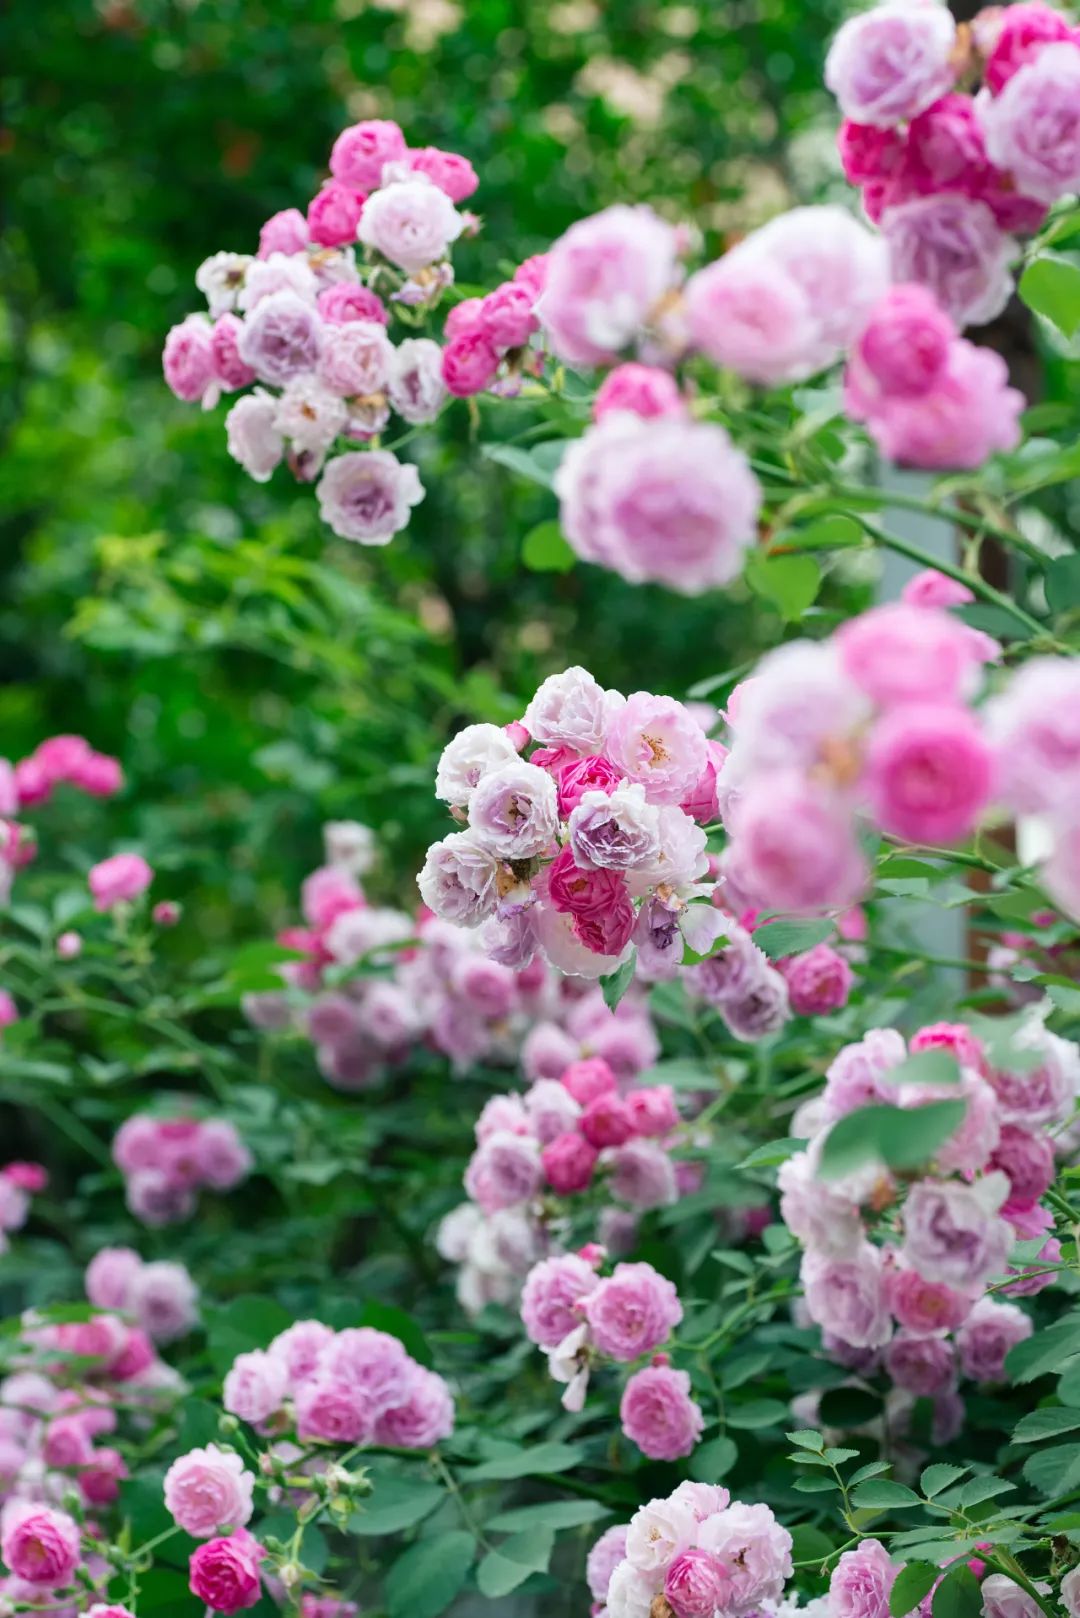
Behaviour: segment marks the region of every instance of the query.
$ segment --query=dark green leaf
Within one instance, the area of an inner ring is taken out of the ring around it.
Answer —
[[[895,1509],[909,1507],[920,1503],[918,1495],[910,1488],[905,1485],[886,1479],[872,1479],[857,1486],[852,1497],[854,1504],[861,1508],[882,1508]]]
[[[507,1595],[517,1588],[533,1573],[546,1571],[554,1544],[555,1530],[547,1525],[535,1525],[514,1535],[484,1557],[477,1569],[477,1584],[481,1592],[490,1599],[497,1599]]]
[[[960,1101],[939,1101],[907,1109],[884,1104],[876,1104],[845,1115],[830,1128],[822,1150],[819,1173],[826,1180],[843,1176],[865,1163],[877,1160],[896,1170],[916,1168],[929,1161],[935,1151],[962,1124],[966,1105]]]
[[[959,1481],[968,1468],[944,1463],[934,1463],[923,1470],[920,1480],[920,1486],[925,1496],[932,1497]]]
[[[475,1543],[472,1535],[461,1530],[443,1533],[416,1543],[392,1564],[385,1579],[384,1596],[388,1618],[436,1618],[450,1606],[464,1584],[475,1553]]]
[[[688,1464],[689,1473],[693,1480],[705,1483],[716,1483],[728,1473],[737,1459],[738,1451],[734,1441],[723,1435],[704,1444],[695,1450]]]
[[[1011,1381],[1022,1384],[1064,1368],[1080,1356],[1080,1331],[1074,1318],[1056,1323],[1015,1345],[1006,1355],[1005,1368]]]
[[[439,1485],[389,1477],[377,1481],[375,1491],[371,1498],[360,1503],[348,1521],[348,1532],[364,1537],[398,1533],[430,1516],[447,1497],[446,1491]]]
[[[981,1585],[964,1562],[952,1567],[943,1579],[934,1594],[932,1602],[932,1618],[980,1618],[982,1609]]]
[[[1046,600],[1054,613],[1063,613],[1080,607],[1080,553],[1056,558],[1048,568],[1045,575]]]
[[[940,1570],[936,1566],[918,1562],[910,1562],[901,1569],[890,1592],[889,1609],[892,1618],[903,1618],[919,1606],[938,1578]]]
[[[1012,1434],[1012,1442],[1021,1444],[1038,1442],[1048,1438],[1054,1438],[1065,1432],[1080,1428],[1080,1409],[1064,1407],[1036,1409],[1023,1416]]]
[[[614,972],[600,979],[605,1004],[613,1010],[617,1007],[633,980],[636,963],[636,950],[632,950],[627,960]]]
[[[499,1456],[474,1468],[469,1475],[472,1480],[498,1479],[505,1480],[541,1474],[551,1474],[570,1470],[582,1461],[584,1452],[578,1446],[555,1442],[547,1442],[530,1448]]]
[[[596,1501],[584,1500],[555,1500],[509,1510],[498,1514],[485,1524],[485,1531],[514,1533],[527,1530],[538,1524],[557,1531],[590,1524],[611,1515],[611,1509]]]

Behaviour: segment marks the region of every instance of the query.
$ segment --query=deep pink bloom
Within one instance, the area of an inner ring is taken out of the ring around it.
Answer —
[[[850,119],[844,119],[838,132],[837,143],[845,176],[854,185],[860,186],[872,181],[883,181],[895,172],[899,165],[904,151],[904,140],[898,130],[857,123]]]
[[[993,47],[987,59],[984,74],[986,85],[996,96],[1023,65],[1035,59],[1043,45],[1067,41],[1075,37],[1066,16],[1040,0],[1022,0],[1001,8],[999,30]]]
[[[584,1190],[591,1182],[598,1158],[598,1150],[578,1131],[566,1131],[545,1146],[541,1153],[541,1161],[546,1180],[557,1194],[566,1195]]]
[[[595,1097],[617,1090],[616,1075],[607,1061],[599,1057],[586,1057],[570,1063],[561,1073],[559,1080],[581,1106],[587,1106]]]
[[[442,377],[448,391],[458,397],[468,397],[484,391],[494,379],[499,367],[499,355],[481,323],[452,338],[443,350],[442,361]]]
[[[659,1085],[631,1090],[625,1099],[625,1104],[633,1123],[635,1134],[650,1137],[660,1137],[668,1134],[679,1124],[679,1115],[674,1093],[670,1085]]]
[[[120,853],[94,865],[88,875],[88,884],[98,910],[104,912],[123,902],[134,900],[149,887],[153,879],[153,870],[141,855],[130,853]]]
[[[502,284],[481,301],[480,329],[493,347],[500,352],[525,345],[533,332],[539,329],[539,323],[533,313],[534,296],[521,282],[510,281]]]
[[[261,226],[259,242],[258,257],[265,260],[274,252],[289,255],[302,252],[308,244],[307,224],[303,214],[296,207],[276,212]]]
[[[89,795],[103,798],[113,796],[121,790],[124,784],[123,772],[119,760],[93,751],[78,767],[72,779],[74,784]]]
[[[610,794],[618,785],[622,775],[607,759],[599,755],[588,755],[563,765],[557,772],[558,805],[560,817],[566,820],[587,792],[602,792]]]
[[[585,1300],[584,1311],[593,1341],[600,1352],[622,1362],[628,1362],[659,1349],[682,1319],[683,1311],[674,1284],[647,1263],[618,1264],[611,1276],[601,1280]]]
[[[721,1559],[705,1549],[692,1547],[679,1553],[667,1568],[664,1585],[664,1595],[676,1618],[713,1618],[716,1610],[726,1610],[730,1603],[731,1583],[727,1568]]]
[[[323,289],[317,295],[317,308],[322,320],[329,325],[345,324],[356,321],[376,322],[385,326],[389,323],[389,315],[387,309],[376,293],[358,283],[339,282]]]
[[[307,208],[307,222],[311,240],[321,246],[332,247],[354,242],[366,198],[364,193],[333,179],[325,185],[313,199]]]
[[[346,185],[361,191],[370,192],[381,185],[385,164],[406,160],[407,152],[405,137],[397,124],[389,120],[366,120],[345,129],[338,136],[331,151],[330,164],[331,174]]]
[[[24,1500],[12,1500],[5,1506],[0,1544],[0,1558],[16,1577],[36,1586],[54,1588],[70,1583],[80,1559],[80,1536],[78,1526],[68,1514],[46,1505]]]
[[[264,1553],[257,1541],[244,1528],[225,1538],[213,1539],[199,1546],[191,1556],[189,1566],[190,1591],[215,1612],[230,1615],[255,1605],[261,1594],[259,1563]]]
[[[460,203],[475,193],[479,185],[479,179],[470,161],[459,154],[444,151],[434,147],[410,150],[406,160],[413,171],[425,174],[455,203]]]
[[[686,407],[677,382],[669,372],[657,367],[629,362],[614,368],[604,380],[595,397],[592,408],[593,420],[598,421],[611,411],[628,411],[644,419],[667,415],[684,415]]]
[[[791,1009],[797,1016],[824,1015],[842,1008],[847,1002],[853,982],[853,973],[846,959],[828,944],[823,943],[783,961],[780,968],[787,983]]]
[[[947,705],[922,704],[900,707],[884,716],[874,728],[867,751],[864,784],[875,818],[882,829],[914,842],[937,844],[960,841],[972,831],[991,796],[993,781],[993,756],[976,719],[967,710]]]
[[[580,1131],[591,1145],[598,1149],[623,1145],[637,1133],[633,1115],[627,1102],[613,1092],[608,1092],[595,1098],[587,1104],[579,1120]]]
[[[214,378],[214,363],[212,345],[212,328],[208,319],[203,315],[191,314],[168,332],[163,351],[163,369],[166,383],[177,398],[189,402],[199,400]]]

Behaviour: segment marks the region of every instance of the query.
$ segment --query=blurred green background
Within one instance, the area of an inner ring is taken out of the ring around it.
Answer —
[[[133,785],[88,834],[115,846],[138,840],[182,896],[200,892],[191,948],[281,923],[317,853],[320,820],[351,815],[378,825],[390,851],[374,887],[396,896],[440,821],[429,790],[432,758],[462,719],[513,719],[543,674],[580,659],[609,685],[679,692],[778,636],[780,621],[741,590],[691,603],[582,566],[565,575],[529,573],[520,563],[521,535],[555,512],[553,496],[481,458],[476,445],[527,425],[529,407],[484,403],[478,430],[458,408],[412,447],[428,492],[408,533],[383,552],[359,552],[320,528],[312,492],[280,473],[268,486],[253,485],[225,454],[222,407],[207,415],[173,400],[160,378],[160,349],[167,328],[201,302],[191,280],[201,259],[223,247],[249,251],[270,212],[309,201],[337,130],[360,116],[394,116],[412,143],[461,150],[478,168],[484,232],[456,254],[459,280],[487,286],[582,215],[618,199],[646,200],[701,231],[709,250],[782,207],[836,186],[833,109],[820,84],[823,50],[844,6],[763,0],[698,3],[472,0],[211,0],[55,0],[46,18],[33,0],[12,0],[3,27],[7,76],[0,143],[7,221],[3,239],[0,699],[3,752],[16,758],[50,732],[75,729],[123,759]]]

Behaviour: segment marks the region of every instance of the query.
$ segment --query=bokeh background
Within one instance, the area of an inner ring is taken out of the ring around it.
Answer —
[[[123,759],[133,787],[99,818],[117,846],[139,840],[180,894],[200,891],[190,950],[280,923],[318,852],[318,823],[328,815],[354,815],[378,826],[389,851],[377,884],[396,891],[439,824],[429,785],[432,757],[463,719],[510,720],[546,671],[582,659],[609,685],[684,693],[695,680],[736,665],[781,629],[766,607],[739,592],[691,603],[582,567],[566,575],[532,574],[520,564],[521,535],[555,513],[553,496],[483,459],[477,444],[520,431],[528,406],[483,405],[478,427],[458,408],[414,444],[428,493],[407,534],[381,553],[361,553],[320,528],[313,495],[283,474],[260,488],[226,457],[221,408],[205,416],[171,398],[159,373],[164,332],[199,302],[191,277],[217,248],[252,249],[262,220],[315,194],[337,130],[361,116],[394,116],[412,141],[465,152],[481,175],[482,234],[458,253],[459,280],[487,286],[582,215],[616,200],[645,200],[700,230],[710,251],[789,203],[844,191],[833,153],[834,110],[820,83],[825,46],[844,6],[783,1],[395,0],[55,0],[45,29],[35,0],[11,0],[4,25],[8,71],[0,136],[7,215],[2,247],[0,542],[0,732],[13,758],[55,730],[78,730]]]

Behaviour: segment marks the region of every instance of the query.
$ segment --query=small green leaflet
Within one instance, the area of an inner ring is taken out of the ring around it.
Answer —
[[[797,621],[816,598],[821,582],[820,570],[812,557],[802,555],[768,556],[755,549],[749,556],[746,568],[746,579],[752,590],[776,606],[786,621]]]
[[[890,1593],[889,1608],[892,1618],[903,1618],[918,1606],[939,1577],[939,1569],[933,1565],[912,1561],[903,1567],[897,1577]]]
[[[960,1101],[939,1101],[908,1109],[882,1104],[862,1108],[841,1118],[829,1131],[822,1150],[819,1177],[826,1180],[838,1178],[875,1159],[896,1170],[916,1168],[927,1162],[938,1148],[962,1124],[966,1105]]]
[[[1019,283],[1018,292],[1021,299],[1028,307],[1051,322],[1066,339],[1071,339],[1080,325],[1080,268],[1067,260],[1051,255],[1044,254],[1036,258],[1023,273]]]
[[[807,950],[831,937],[834,931],[834,923],[828,919],[815,918],[770,921],[755,929],[752,939],[769,959],[776,960]]]
[[[534,527],[526,536],[522,545],[522,559],[526,567],[533,571],[567,572],[575,566],[577,557],[563,535],[559,522],[553,518]]]
[[[616,1008],[632,982],[636,964],[636,949],[634,949],[626,961],[613,973],[600,979],[605,1004],[612,1010]]]

